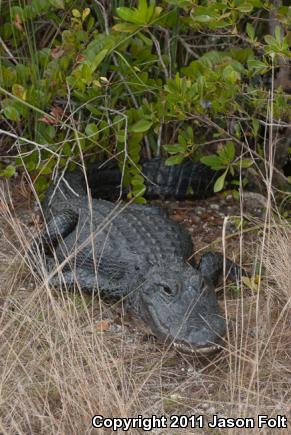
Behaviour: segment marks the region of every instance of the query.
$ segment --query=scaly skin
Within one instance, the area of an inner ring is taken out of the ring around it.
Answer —
[[[49,272],[54,270],[56,257],[58,263],[62,263],[63,283],[68,287],[73,287],[77,282],[82,289],[89,292],[98,292],[106,297],[123,298],[128,310],[144,322],[158,338],[171,342],[176,346],[199,352],[210,351],[217,347],[225,333],[225,321],[220,314],[214,286],[222,269],[223,262],[220,254],[208,253],[203,256],[198,269],[186,262],[193,249],[190,235],[178,224],[170,220],[164,210],[148,205],[130,205],[122,203],[115,204],[101,199],[88,199],[83,176],[80,172],[76,172],[66,175],[67,184],[62,180],[48,190],[44,206],[44,214],[47,224],[46,229],[41,236],[35,239],[33,249],[43,246]],[[61,286],[59,275],[55,273],[49,283],[54,286]],[[236,272],[234,264],[228,261],[226,266]],[[91,172],[90,183],[95,181]],[[68,182],[76,194],[67,187]]]
[[[186,198],[199,199],[213,195],[213,190],[214,184],[219,174],[200,162],[193,162],[190,160],[185,160],[181,165],[165,166],[165,158],[155,158],[153,159],[144,161],[141,166],[146,188],[144,196],[150,199],[158,198],[163,199],[172,198],[181,200]],[[121,174],[116,162],[111,161],[105,164],[95,163],[89,166],[88,171],[88,178],[92,191],[92,196],[100,198],[112,200],[119,197],[120,191]],[[123,187],[123,197],[127,194],[128,190]]]

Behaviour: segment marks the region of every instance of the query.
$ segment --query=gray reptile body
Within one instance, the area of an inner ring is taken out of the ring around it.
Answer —
[[[181,165],[167,166],[164,158],[156,158],[144,161],[141,166],[146,188],[144,196],[149,199],[160,198],[160,199],[173,198],[180,200],[185,198],[200,199],[213,195],[213,188],[216,180],[220,173],[212,170],[204,164],[186,159]],[[121,173],[115,161],[108,161],[110,162],[100,164],[96,163],[89,166],[87,173],[93,197],[97,197],[111,200],[119,197],[120,193]],[[126,196],[128,190],[123,187],[122,196]]]
[[[80,171],[70,174],[49,189],[43,207],[46,224],[46,230],[33,242],[34,250],[42,246],[48,271],[51,275],[50,283],[54,286],[74,287],[77,283],[84,291],[97,292],[107,297],[122,298],[128,310],[144,323],[158,338],[169,341],[178,347],[185,347],[200,352],[210,351],[217,347],[225,333],[225,321],[220,313],[214,287],[221,272],[223,261],[220,254],[206,253],[197,268],[187,262],[187,258],[191,255],[193,249],[190,235],[178,224],[169,219],[165,210],[149,205],[131,205],[124,203],[113,203],[100,199],[91,198],[87,193],[83,176]],[[56,264],[61,264],[62,277],[57,273],[53,274]],[[230,270],[234,264],[228,261]]]

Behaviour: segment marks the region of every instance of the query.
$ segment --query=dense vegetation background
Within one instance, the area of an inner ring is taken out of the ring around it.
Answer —
[[[35,0],[5,0],[0,3],[0,124],[2,136],[2,155],[6,153],[17,158],[2,163],[1,175],[12,176],[23,164],[31,174],[39,194],[46,188],[51,174],[80,161],[116,157],[124,171],[124,184],[131,184],[131,193],[141,201],[144,188],[139,163],[142,158],[167,155],[169,165],[180,163],[187,155],[222,172],[214,187],[217,192],[224,187],[229,171],[233,177],[240,168],[252,168],[243,174],[243,183],[247,182],[251,174],[264,172],[268,166],[275,164],[274,185],[284,191],[290,190],[289,171],[282,172],[290,154],[287,131],[290,115],[289,45],[291,40],[290,25],[291,12],[288,2],[257,0],[215,0],[211,1],[177,0],[152,1]],[[235,194],[235,185],[240,183],[235,176],[230,187]]]

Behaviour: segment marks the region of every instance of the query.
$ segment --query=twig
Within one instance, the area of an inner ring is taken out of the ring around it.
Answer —
[[[3,39],[0,36],[0,43],[11,60],[12,60],[17,66],[18,62],[15,57],[12,53],[8,47],[5,43]]]
[[[180,36],[178,36],[178,39],[184,47],[188,53],[196,59],[199,59],[200,57],[199,55],[195,53],[187,42]]]
[[[160,45],[157,39],[149,29],[147,32],[151,37],[153,41],[156,48],[157,54],[161,65],[164,71],[165,78],[167,79],[169,78],[169,74],[165,64],[162,57]]]

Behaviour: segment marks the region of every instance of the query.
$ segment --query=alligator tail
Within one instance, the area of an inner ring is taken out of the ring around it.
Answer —
[[[214,184],[220,173],[212,170],[207,166],[199,162],[194,162],[189,159],[185,159],[180,165],[168,166],[165,164],[166,158],[154,158],[154,159],[143,161],[141,173],[144,176],[146,189],[144,196],[149,199],[175,199],[179,200],[188,198],[197,199],[201,199],[213,195]],[[93,197],[111,200],[126,196],[129,192],[128,188],[121,187],[121,173],[116,162],[111,161],[107,163],[95,163],[89,166],[87,174],[90,188]]]

